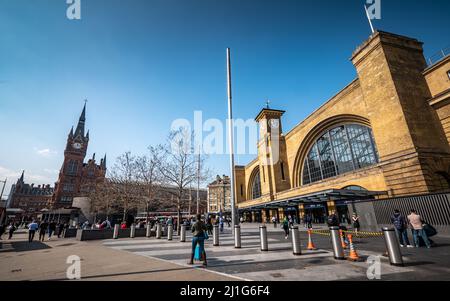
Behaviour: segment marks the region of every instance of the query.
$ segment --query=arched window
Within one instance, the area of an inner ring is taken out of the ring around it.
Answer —
[[[356,124],[348,124],[330,129],[317,139],[315,143],[311,148],[303,164],[303,172],[302,177],[304,185],[316,182],[355,170],[367,167],[378,163],[378,153],[374,142],[372,130],[368,127]]]
[[[71,175],[75,175],[77,172],[77,162],[73,160],[70,160],[67,166],[67,173]]]
[[[254,176],[252,184],[252,199],[257,199],[261,197],[261,189],[260,174],[259,167]]]

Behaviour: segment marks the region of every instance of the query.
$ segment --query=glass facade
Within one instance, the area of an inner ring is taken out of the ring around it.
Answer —
[[[316,142],[309,151],[303,166],[303,173],[302,177],[304,185],[316,182],[342,174],[351,171],[367,167],[378,163],[379,160],[371,129],[362,125],[352,124],[337,127],[329,130],[316,140]]]
[[[253,199],[257,199],[261,197],[261,188],[260,175],[260,171],[258,170],[255,175],[254,180],[253,178],[252,189],[252,197]]]

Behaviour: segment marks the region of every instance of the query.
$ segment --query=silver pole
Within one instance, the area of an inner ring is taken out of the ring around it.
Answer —
[[[334,254],[334,258],[338,260],[345,260],[345,255],[342,246],[341,239],[339,231],[339,227],[330,227],[331,239]]]
[[[213,225],[213,246],[219,246],[219,226],[217,225]]]
[[[263,226],[260,226],[260,237],[261,251],[268,251],[267,231],[267,229],[265,225],[261,225]]]
[[[157,223],[156,228],[156,239],[161,239],[162,235],[162,225],[159,223]]]
[[[150,223],[147,223],[146,228],[146,237],[149,238],[151,237],[151,227]]]
[[[130,238],[134,238],[135,237],[135,233],[136,225],[134,224],[131,225],[130,234]]]
[[[180,242],[185,242],[186,240],[186,225],[182,224],[184,225],[181,225],[181,231],[180,238]]]
[[[241,230],[240,225],[235,225],[235,231],[234,235],[235,241],[235,248],[241,248]]]
[[[300,234],[298,226],[294,226],[291,228],[292,238],[293,254],[296,255],[301,255],[301,249]]]
[[[117,239],[118,238],[119,230],[119,224],[115,224],[114,229],[113,235],[113,239]]]
[[[167,240],[171,241],[173,238],[173,226],[171,223],[169,226],[168,224],[168,229]]]
[[[371,28],[372,34],[375,32],[373,26],[369,13],[368,9],[367,8],[365,4],[364,6],[368,20]]]
[[[235,197],[235,184],[234,177],[235,179],[234,172],[235,172],[234,167],[234,150],[233,129],[233,125],[232,102],[231,69],[231,57],[230,48],[227,48],[227,68],[228,106],[228,135],[230,158],[230,176],[231,188],[230,195],[232,222],[232,230],[233,232],[236,225],[240,224],[236,216]]]
[[[389,228],[382,228],[383,233],[385,238],[386,248],[389,256],[390,262],[391,265],[398,266],[404,266],[403,260],[402,256],[398,239],[396,234],[395,229]]]
[[[197,177],[197,193],[196,197],[197,197],[196,212],[197,214],[201,213],[199,211],[199,198],[200,180],[200,165],[201,153],[200,155],[201,150],[199,146],[198,162]]]

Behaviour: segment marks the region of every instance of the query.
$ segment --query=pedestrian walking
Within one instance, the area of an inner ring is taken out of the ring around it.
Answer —
[[[51,239],[53,234],[55,233],[56,229],[56,223],[55,221],[51,221],[49,224],[48,229],[48,241],[52,240]]]
[[[29,234],[28,239],[29,243],[33,242],[35,234],[39,227],[39,226],[35,220],[33,220],[28,226]]]
[[[289,221],[287,217],[285,216],[282,222],[282,227],[285,233],[285,239],[288,239],[289,235]]]
[[[208,234],[211,235],[212,235],[213,228],[212,221],[211,217],[208,217],[206,225],[207,231]]]
[[[4,234],[5,230],[5,226],[2,224],[0,224],[0,240],[2,240],[2,235]]]
[[[424,223],[420,215],[418,215],[416,211],[413,209],[410,211],[410,215],[408,215],[408,221],[412,228],[413,237],[415,246],[417,248],[420,246],[419,237],[421,237],[425,244],[428,249],[431,248],[431,244],[426,233],[423,228]]]
[[[41,222],[39,226],[39,241],[43,242],[45,238],[45,235],[48,229],[49,224],[45,220]]]
[[[312,229],[312,218],[311,214],[307,214],[305,218],[305,222],[307,229]]]
[[[206,230],[207,232],[207,228],[205,224],[201,219],[201,215],[199,214],[198,213],[196,222],[193,225],[191,230],[193,235],[192,240],[191,258],[188,264],[194,264],[194,260],[195,252],[198,244],[200,251],[201,257],[203,260],[203,266],[207,267],[207,263],[206,252],[204,246],[204,241],[207,237]]]
[[[403,247],[408,246],[406,247],[411,248],[413,247],[410,243],[408,236],[408,224],[405,218],[400,212],[397,208],[394,212],[393,216],[391,217],[391,221],[393,224],[399,238],[400,246]]]
[[[274,215],[271,220],[274,226],[275,229],[277,226],[276,219]]]
[[[219,218],[220,232],[223,233],[224,227],[224,221],[223,217],[221,217]]]
[[[9,232],[8,240],[12,239],[14,233],[17,228],[16,227],[14,223],[12,222],[11,222],[8,228],[8,234]]]
[[[357,237],[360,230],[360,225],[359,216],[355,213],[353,213],[352,216],[351,220],[352,220],[353,229],[354,229],[356,235]]]
[[[58,236],[57,234],[58,238],[62,237],[60,236],[63,235],[64,230],[64,226],[65,226],[63,222],[60,222],[58,225]]]

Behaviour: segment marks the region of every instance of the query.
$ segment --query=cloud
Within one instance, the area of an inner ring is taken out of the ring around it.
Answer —
[[[53,169],[44,169],[44,172],[50,174],[59,174],[59,170]]]
[[[36,152],[39,156],[46,157],[50,157],[57,154],[57,152],[52,150],[48,148],[42,149],[34,148]]]

